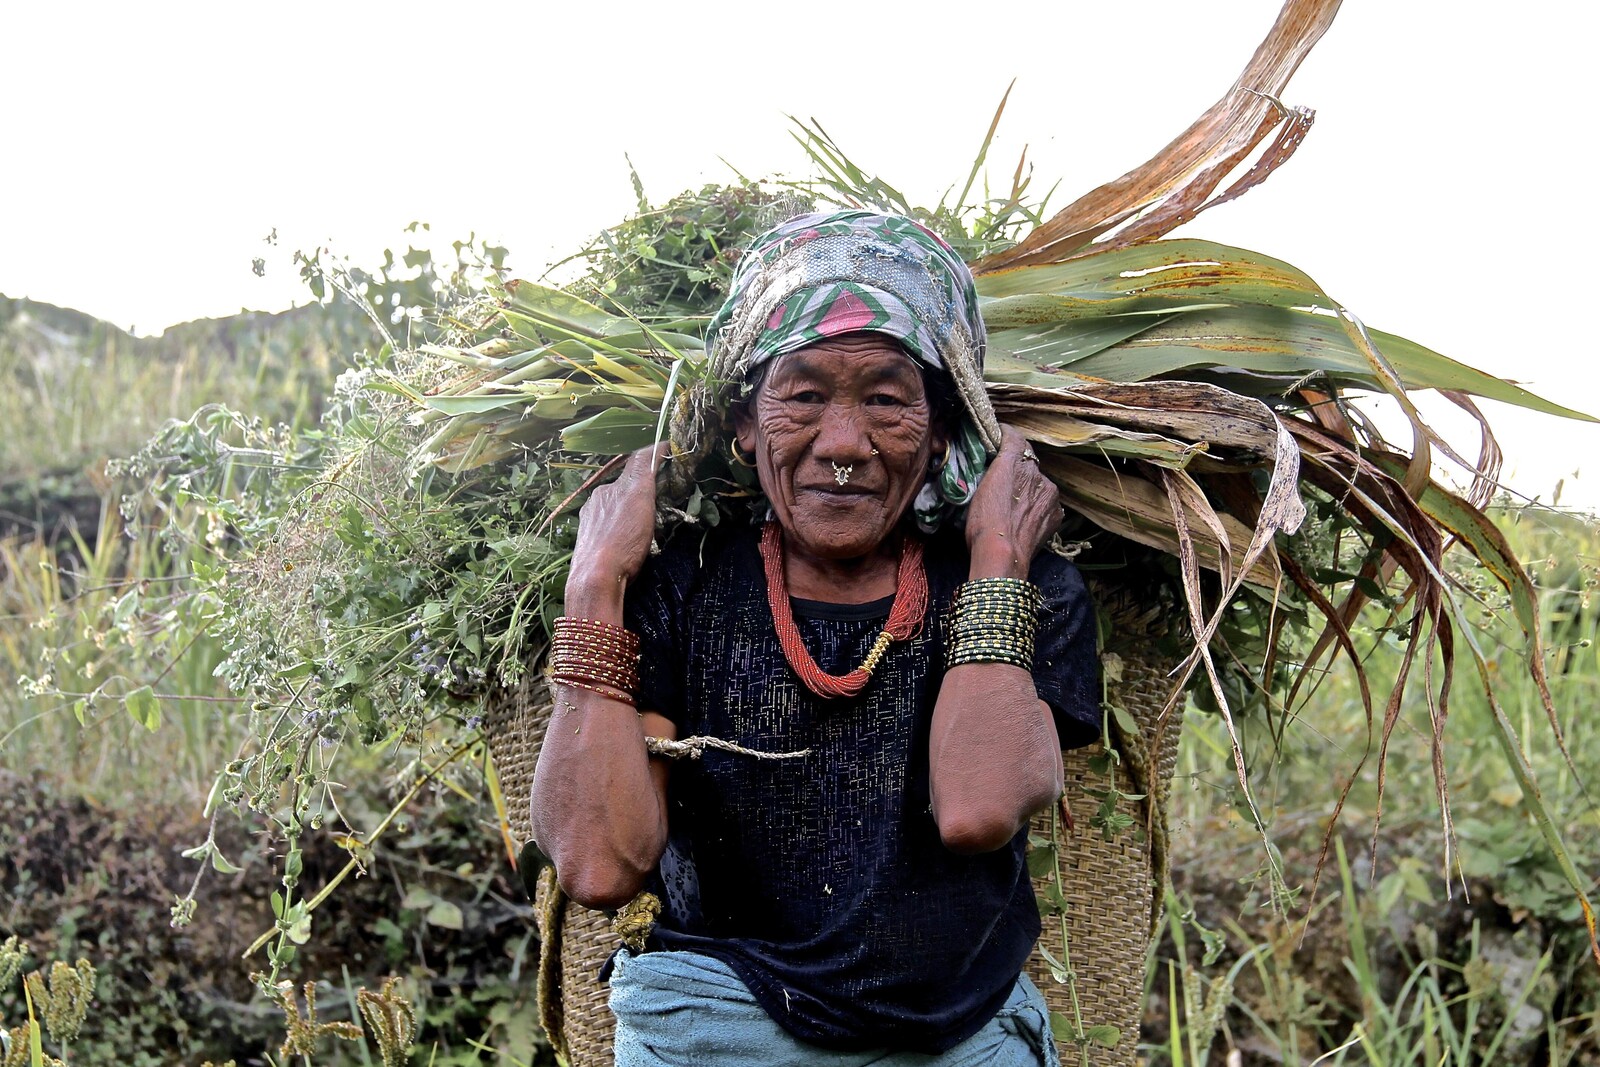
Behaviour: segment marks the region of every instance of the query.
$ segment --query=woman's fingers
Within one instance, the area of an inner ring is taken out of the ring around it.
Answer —
[[[670,454],[670,446],[668,442],[661,442],[653,446],[638,450],[629,456],[618,479],[612,484],[624,488],[630,492],[642,492],[647,489],[652,498],[654,497],[655,473],[659,466]]]
[[[1040,546],[1062,525],[1064,515],[1057,486],[1043,473],[1035,447],[1014,427],[1002,426],[1001,446],[980,489],[991,488],[990,499],[983,501],[981,524],[1002,527],[1019,543]]]
[[[653,475],[658,468],[660,462],[670,457],[670,442],[662,441],[652,446],[637,450],[629,457],[624,470],[637,476],[647,472]]]
[[[1030,451],[1026,438],[1014,427],[1003,424],[1001,446],[999,455],[1003,456],[1020,458],[1024,453]]]
[[[655,467],[669,456],[669,446],[664,442],[653,447],[642,449],[629,456],[616,480],[595,488],[580,511],[577,543],[574,549],[574,567],[580,562],[608,574],[615,573],[629,579],[637,575],[648,555],[654,534],[656,494]]]
[[[653,517],[656,492],[655,471],[660,462],[668,457],[671,448],[665,441],[654,446],[636,451],[628,457],[618,477],[612,482],[596,488],[591,495],[591,501],[606,500],[614,496],[620,498],[617,502],[620,506],[637,510],[648,507]]]
[[[1002,429],[1002,446],[997,459],[1008,460],[1011,467],[1009,473],[1019,487],[1025,487],[1031,491],[1042,491],[1051,496],[1056,494],[1055,486],[1040,468],[1039,458],[1032,444],[1015,428],[1006,425]]]

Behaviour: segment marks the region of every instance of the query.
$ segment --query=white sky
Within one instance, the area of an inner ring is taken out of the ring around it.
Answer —
[[[74,307],[147,334],[179,321],[306,300],[287,253],[326,242],[364,264],[405,243],[404,224],[425,219],[444,240],[475,232],[510,246],[518,271],[529,275],[629,212],[633,198],[622,153],[629,152],[654,199],[730,175],[719,156],[751,176],[808,170],[783,116],[817,117],[858,162],[928,204],[961,179],[1007,82],[1019,78],[990,162],[998,185],[1027,142],[1040,187],[1060,178],[1057,206],[1147,158],[1225,91],[1277,14],[1277,0],[1147,0],[1134,4],[989,0],[979,4],[698,1],[694,3],[344,4],[10,4],[0,47],[0,292]],[[1263,186],[1178,232],[1259,250],[1295,263],[1362,318],[1582,410],[1600,414],[1600,374],[1584,296],[1600,226],[1590,207],[1597,5],[1352,0],[1287,89],[1285,102],[1317,108],[1318,122],[1297,156]],[[1565,477],[1563,504],[1600,508],[1600,428],[1491,406],[1512,486],[1544,498]],[[1441,416],[1439,423],[1473,443],[1470,427]],[[249,261],[268,255],[268,276],[254,277]]]

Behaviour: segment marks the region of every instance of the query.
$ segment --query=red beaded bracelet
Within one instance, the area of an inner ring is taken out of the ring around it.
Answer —
[[[639,638],[621,626],[582,618],[563,616],[555,620],[548,670],[554,684],[586,689],[632,705],[638,686]]]

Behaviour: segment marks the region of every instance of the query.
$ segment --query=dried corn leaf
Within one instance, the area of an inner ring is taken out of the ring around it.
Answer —
[[[973,265],[978,274],[1029,263],[1058,262],[1080,252],[1117,226],[1123,228],[1105,240],[1114,246],[1155,239],[1203,211],[1214,190],[1264,141],[1278,131],[1259,161],[1230,189],[1211,203],[1233,198],[1260,181],[1290,156],[1313,121],[1310,111],[1285,109],[1277,99],[1295,70],[1327,28],[1338,9],[1340,0],[1287,0],[1271,30],[1231,89],[1192,125],[1145,164],[1079,198],[1035,229],[1023,243]]]
[[[1068,505],[1102,528],[1143,545],[1177,556],[1180,549],[1171,509],[1164,492],[1142,477],[1116,472],[1104,466],[1061,453],[1045,451],[1040,454],[1041,466],[1057,485]],[[1220,574],[1223,551],[1228,553],[1230,570],[1243,574],[1246,582],[1264,593],[1276,588],[1280,578],[1275,556],[1264,556],[1246,568],[1244,546],[1251,541],[1251,530],[1230,515],[1220,514],[1219,519],[1231,542],[1225,551],[1215,537],[1202,532],[1195,536],[1195,549],[1200,565]],[[1209,528],[1197,513],[1190,513],[1191,522]]]
[[[1143,436],[1158,436],[1182,441],[1187,450],[1214,450],[1217,457],[1253,463],[1272,462],[1277,452],[1278,419],[1259,401],[1208,384],[1178,381],[1135,382],[1086,382],[1067,389],[1050,390],[1001,384],[990,385],[989,394],[1002,421],[1037,426],[1041,441],[1048,436],[1064,437],[1058,427],[1072,425],[1092,427],[1094,432],[1107,437],[1118,430]],[[1063,438],[1059,443],[1066,447],[1073,443]]]

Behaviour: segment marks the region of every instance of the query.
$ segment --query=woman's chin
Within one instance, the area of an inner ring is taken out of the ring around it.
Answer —
[[[821,501],[812,506],[803,504],[778,517],[788,545],[795,550],[818,559],[837,560],[859,559],[877,551],[891,535],[896,524],[886,513],[881,501],[870,496]]]
[[[798,552],[815,559],[841,562],[861,559],[872,554],[882,542],[830,540],[817,541],[810,538],[802,537],[797,539],[790,538],[791,547]]]

